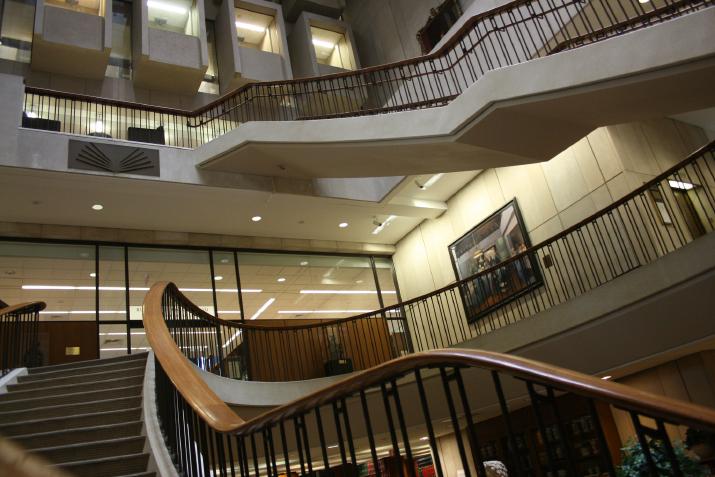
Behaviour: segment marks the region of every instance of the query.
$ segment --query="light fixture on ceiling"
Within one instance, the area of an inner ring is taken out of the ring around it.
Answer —
[[[612,376],[610,375],[606,375],[608,376],[604,376],[600,379],[604,380],[608,380],[612,379]]]
[[[438,173],[429,178],[424,184],[420,183],[419,181],[415,180],[415,184],[417,185],[419,189],[424,190],[428,189],[441,179],[444,174],[442,173]]]
[[[37,118],[38,116],[38,114],[34,112],[30,111],[28,111],[25,113],[28,118]]]
[[[179,14],[184,15],[189,11],[184,7],[180,6],[155,0],[147,0],[147,7],[167,12]]]
[[[304,260],[305,261],[301,261],[300,264],[302,266],[306,266],[310,263],[309,262]]]
[[[104,206],[101,204],[93,204],[91,208],[96,211],[100,211],[103,210]]]
[[[347,222],[342,222],[338,224],[339,228],[347,228],[349,225],[349,223]]]
[[[300,294],[375,294],[378,292],[375,290],[300,290]],[[384,290],[380,293],[387,294],[396,294],[396,291]]]
[[[372,232],[373,236],[378,234],[394,220],[397,217],[393,215],[389,215],[383,222],[380,222],[376,220],[373,221],[373,224],[377,226],[375,228]]]
[[[213,277],[215,281],[219,281],[223,280],[223,276],[218,275]]]
[[[94,272],[93,272],[88,275],[92,278],[96,278],[97,274]]]
[[[332,49],[334,48],[336,44],[328,41],[314,38],[312,40],[313,45],[324,48]]]
[[[335,445],[327,446],[327,449],[332,449],[337,448],[340,446],[336,444]]]
[[[235,24],[236,28],[241,29],[243,29],[255,32],[262,33],[266,31],[266,27],[245,22],[240,21],[236,21]]]
[[[64,290],[68,291],[75,290],[79,290],[94,291],[96,287],[92,286],[54,285],[22,285],[22,290]],[[122,286],[99,286],[99,291],[124,291],[127,289]],[[180,291],[185,292],[213,292],[212,288],[179,288]],[[237,293],[239,289],[229,288],[224,288],[220,289],[216,288],[216,293]],[[260,289],[241,288],[241,293],[260,293],[264,291]],[[149,291],[150,287],[129,287],[129,291]]]
[[[421,441],[426,441],[430,438],[428,436],[424,436],[419,439]]]
[[[650,0],[639,0],[639,3],[644,4],[646,4],[650,2]]]
[[[286,281],[286,278],[282,277],[278,277],[280,278],[277,278],[277,282],[280,282],[281,283]]]
[[[353,314],[368,313],[374,310],[348,309],[343,310],[280,310],[276,313],[281,314],[292,314],[296,315],[309,314]]]
[[[258,222],[262,220],[262,217],[257,215],[258,216],[254,216],[250,219],[254,222]]]
[[[90,132],[97,133],[104,133],[105,129],[104,123],[100,120],[96,120],[92,125],[90,128]]]
[[[230,261],[226,258],[224,258],[220,260],[220,263],[225,264],[229,262]]]
[[[670,187],[674,189],[685,190],[685,191],[693,189],[695,187],[694,184],[687,182],[675,180],[668,180]]]
[[[275,300],[275,298],[269,298],[250,318],[250,320],[254,320],[258,318]]]

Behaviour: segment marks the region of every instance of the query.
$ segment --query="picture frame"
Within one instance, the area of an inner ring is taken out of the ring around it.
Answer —
[[[465,282],[459,288],[467,320],[470,324],[537,287],[544,285],[539,263],[535,256],[530,255],[514,260],[510,260],[532,246],[522,218],[516,199],[512,200],[486,218],[448,246],[453,269],[457,280]],[[480,273],[494,267],[494,272],[485,275]]]

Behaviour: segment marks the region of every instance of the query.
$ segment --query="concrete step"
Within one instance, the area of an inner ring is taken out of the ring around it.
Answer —
[[[28,399],[80,393],[85,392],[119,388],[127,386],[134,386],[142,384],[144,374],[143,369],[138,371],[139,374],[97,381],[85,381],[81,383],[53,386],[47,386],[40,388],[24,390],[9,389],[8,393],[0,395],[0,402],[12,401],[20,399]]]
[[[144,453],[97,459],[93,459],[61,464],[58,467],[78,477],[117,477],[135,474],[140,474],[146,471],[148,463],[149,455],[145,453]]]
[[[127,397],[140,396],[142,391],[142,384],[132,386],[127,386],[94,391],[88,391],[76,393],[26,399],[22,398],[11,400],[0,400],[0,413],[10,411],[69,404],[75,404],[86,403],[90,401],[99,401],[103,399],[111,399]]]
[[[90,367],[103,366],[120,363],[125,363],[136,360],[146,360],[148,353],[140,353],[112,358],[111,358],[82,361],[71,363],[56,365],[46,366],[35,368],[29,368],[28,371],[29,375],[36,375],[57,372],[57,371],[76,370]]]
[[[137,395],[130,397],[126,397],[60,405],[55,405],[44,407],[37,407],[4,412],[0,412],[0,423],[4,424],[8,424],[31,420],[42,419],[47,419],[105,412],[136,408],[141,406],[141,395]]]
[[[88,443],[82,443],[35,449],[33,453],[37,454],[49,461],[56,464],[75,462],[79,460],[90,460],[138,454],[143,452],[145,441],[145,436],[137,436],[135,437],[120,438]]]
[[[19,421],[8,423],[3,422],[0,416],[0,434],[6,436],[12,436],[30,434],[41,429],[44,432],[88,427],[102,425],[136,421],[141,418],[141,407],[112,411],[108,411],[86,414],[81,414],[59,417]]]
[[[8,391],[20,391],[38,389],[48,386],[53,386],[77,384],[89,381],[98,381],[117,378],[142,373],[144,372],[145,362],[140,360],[105,367],[99,366],[82,369],[83,372],[76,374],[64,375],[68,371],[35,375],[22,376],[19,378],[32,378],[30,379],[18,379],[18,384],[12,384],[8,386]]]
[[[12,441],[29,450],[67,445],[93,442],[125,437],[135,437],[140,435],[142,427],[142,421],[135,421],[123,423],[54,431],[14,436]],[[81,456],[81,451],[77,456]]]

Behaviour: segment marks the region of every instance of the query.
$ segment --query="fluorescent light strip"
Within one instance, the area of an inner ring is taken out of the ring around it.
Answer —
[[[372,234],[375,235],[379,234],[386,226],[396,218],[397,217],[393,215],[389,215],[391,216],[388,216],[384,222],[383,222],[372,231]]]
[[[375,294],[378,292],[375,290],[300,290],[300,294]],[[396,294],[396,291],[382,291],[382,294]]]
[[[249,30],[250,31],[262,33],[266,31],[266,27],[262,27],[262,26],[244,22],[238,21],[236,21],[235,24],[236,28]]]
[[[317,46],[332,49],[335,47],[335,43],[331,43],[331,42],[314,38],[313,37],[312,42],[315,46]]]
[[[694,188],[694,185],[691,183],[682,181],[670,180],[669,179],[669,184],[671,188],[683,190],[690,190]]]
[[[444,174],[443,173],[439,173],[434,175],[423,184],[423,188],[426,189],[430,187],[440,180]]]
[[[353,313],[367,313],[374,310],[279,310],[277,314],[330,314]]]
[[[45,314],[49,315],[54,314],[85,314],[94,315],[96,312],[92,310],[76,310],[72,311],[40,311],[39,314]],[[100,310],[98,314],[124,314],[127,313],[123,310]]]
[[[275,300],[275,298],[270,298],[258,309],[255,314],[251,316],[250,320],[254,320],[258,318]]]
[[[148,0],[146,5],[150,8],[154,8],[163,11],[173,13],[182,14],[186,14],[188,10],[186,8],[176,5],[166,3],[154,0]]]
[[[91,291],[95,290],[95,286],[81,286],[59,285],[22,285],[22,290],[70,290]],[[212,292],[212,288],[180,288],[179,290],[183,292]],[[125,291],[125,287],[111,286],[100,286],[99,291]],[[216,293],[237,293],[239,289],[216,289]],[[241,293],[260,293],[264,291],[261,289],[241,289]],[[150,287],[129,287],[129,291],[149,291]]]

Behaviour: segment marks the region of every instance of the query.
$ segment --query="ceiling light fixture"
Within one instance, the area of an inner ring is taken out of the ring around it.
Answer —
[[[254,222],[258,222],[262,220],[262,217],[260,216],[254,216],[250,219]]]
[[[147,7],[167,12],[181,14],[181,15],[185,14],[189,11],[184,7],[155,0],[147,0]]]
[[[280,310],[276,313],[281,314],[341,314],[348,313],[352,314],[367,313],[374,310]]]
[[[421,441],[425,441],[429,439],[429,437],[428,436],[424,436],[419,439]]]
[[[307,261],[301,261],[300,264],[302,266],[306,266],[310,263]]]
[[[332,49],[334,48],[336,44],[328,41],[314,38],[312,40],[313,45],[324,48]]]
[[[95,272],[93,272],[88,275],[92,278],[96,278],[96,276],[97,276]]]
[[[279,277],[277,280],[277,282],[281,282],[281,283],[286,281],[286,278],[282,277]]]
[[[648,3],[651,1],[649,0],[639,0],[639,3],[644,4]]]
[[[219,281],[223,280],[223,276],[218,275],[213,277],[215,281]]]
[[[300,294],[374,294],[378,292],[375,290],[300,290]],[[381,292],[384,294],[396,294],[396,291],[385,290]]]
[[[103,210],[104,206],[101,204],[93,204],[91,208],[96,211],[100,211]]]
[[[98,120],[93,123],[91,128],[90,129],[91,132],[102,133],[104,133],[104,123],[100,120]]]
[[[94,291],[96,287],[92,286],[55,285],[22,285],[22,290],[81,290]],[[125,291],[126,287],[114,286],[99,286],[99,291]],[[185,292],[212,292],[212,288],[179,288],[180,291]],[[239,289],[227,288],[222,289],[216,289],[216,293],[237,293]],[[260,293],[264,291],[261,289],[241,289],[241,293]],[[129,291],[149,291],[150,287],[129,287]]]
[[[262,27],[262,26],[244,22],[238,21],[236,21],[235,24],[236,28],[241,29],[243,29],[255,32],[262,33],[266,31],[266,27]]]
[[[425,190],[429,188],[435,184],[435,183],[441,179],[444,174],[442,173],[438,173],[429,178],[424,184],[422,184],[418,181],[416,179],[415,183],[421,190]]]
[[[275,300],[275,298],[270,298],[251,316],[250,320],[254,320],[258,318]]]
[[[38,114],[34,112],[30,111],[27,111],[26,114],[27,117],[30,118],[37,118],[38,116]]]
[[[337,225],[341,228],[347,228],[349,225],[349,223],[347,222],[342,222]]]
[[[373,236],[378,234],[396,218],[397,217],[393,215],[389,215],[382,223],[375,221],[374,224],[378,226],[372,231]]]
[[[329,446],[326,448],[331,449],[337,448],[340,447],[336,444],[334,445]]]
[[[608,380],[612,379],[612,376],[610,375],[606,375],[608,376],[604,376],[600,379],[604,380]]]
[[[688,182],[673,180],[668,180],[670,187],[674,189],[685,190],[685,191],[693,189],[695,187],[694,184]]]

